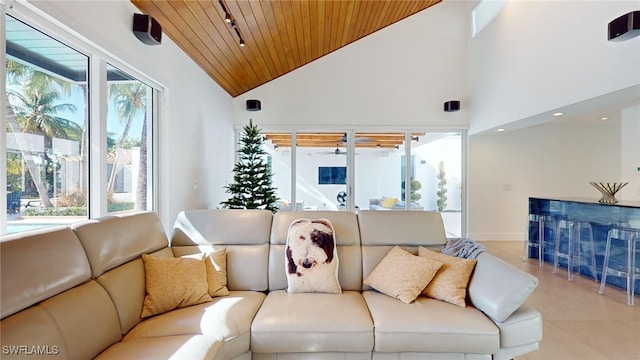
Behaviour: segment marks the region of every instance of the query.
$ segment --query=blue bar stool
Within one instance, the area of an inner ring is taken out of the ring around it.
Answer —
[[[560,257],[567,259],[567,274],[568,281],[572,281],[574,269],[579,274],[581,265],[585,263],[597,283],[598,282],[595,254],[595,248],[593,238],[593,230],[590,222],[567,219],[560,219],[557,223],[555,243],[554,262],[553,274],[557,269]],[[585,249],[583,238],[584,232],[587,235],[588,249]],[[562,244],[564,238],[567,242],[567,252],[562,251]],[[590,261],[586,263],[586,258],[582,254],[587,251],[589,252]],[[565,231],[568,233],[566,237],[562,236]]]
[[[620,228],[611,228],[608,233],[606,245],[601,284],[598,293],[603,295],[607,276],[626,277],[627,305],[634,306],[635,285],[635,281],[640,278],[640,267],[636,266],[635,261],[636,257],[637,243],[640,242],[640,229]],[[614,241],[619,241],[624,243],[626,249],[624,267],[613,267],[615,262],[611,262],[611,243]]]
[[[525,261],[528,257],[528,253],[530,248],[538,248],[538,254],[539,266],[542,267],[544,263],[545,234],[545,222],[554,222],[553,217],[549,216],[540,215],[534,214],[529,214],[528,219],[525,236],[525,243],[522,261]],[[538,227],[538,233],[537,242],[532,242],[530,238],[530,228],[531,222],[537,223]]]

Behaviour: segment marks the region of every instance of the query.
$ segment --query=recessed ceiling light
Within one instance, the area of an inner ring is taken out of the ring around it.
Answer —
[[[557,117],[562,116],[565,114],[561,112],[557,112],[552,114],[554,115],[552,116]]]
[[[506,130],[504,128],[500,128],[496,130],[499,132],[503,132]]]
[[[608,120],[608,117],[601,117],[600,120],[604,121]]]

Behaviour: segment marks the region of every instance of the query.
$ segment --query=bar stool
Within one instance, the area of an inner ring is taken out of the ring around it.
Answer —
[[[598,282],[594,243],[593,236],[593,230],[590,222],[567,219],[559,219],[557,223],[555,242],[554,263],[553,274],[557,269],[560,257],[567,259],[567,274],[568,281],[572,281],[575,268],[579,274],[581,266],[585,261],[583,254],[585,251],[583,244],[583,230],[588,234],[587,240],[589,244],[588,253],[589,251],[590,262],[586,263],[595,281]],[[567,253],[561,251],[562,235],[564,231],[567,231]]]
[[[602,279],[598,293],[603,295],[605,287],[607,276],[626,277],[627,305],[634,306],[635,284],[636,279],[640,279],[640,268],[635,265],[635,259],[637,244],[640,240],[640,229],[620,228],[613,228],[608,231],[602,275]],[[624,267],[620,268],[614,268],[611,264],[611,247],[612,241],[619,241],[625,243],[626,249]]]
[[[544,263],[545,234],[545,223],[552,222],[554,221],[553,217],[549,216],[533,214],[529,214],[528,217],[524,250],[522,258],[522,261],[525,261],[528,257],[528,252],[530,248],[538,248],[538,254],[539,266],[542,267]],[[530,230],[531,222],[537,223],[538,227],[538,233],[537,242],[531,242],[530,235]]]

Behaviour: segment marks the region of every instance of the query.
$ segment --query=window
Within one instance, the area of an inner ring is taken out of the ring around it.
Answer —
[[[154,146],[153,125],[155,121],[157,95],[160,87],[121,64],[117,64],[88,44],[75,43],[71,36],[64,39],[55,38],[37,29],[37,15],[27,22],[26,10],[15,4],[13,14],[3,14],[6,49],[2,64],[5,70],[4,93],[2,107],[7,109],[6,119],[1,134],[5,138],[3,160],[6,164],[6,173],[2,181],[7,190],[7,208],[0,218],[0,234],[9,233],[42,227],[69,223],[88,218],[94,218],[117,212],[143,210],[154,210],[155,203],[153,150]],[[102,99],[94,99],[90,93],[99,88],[98,93],[108,94]],[[104,148],[92,143],[106,143]],[[90,68],[104,69],[97,73]]]

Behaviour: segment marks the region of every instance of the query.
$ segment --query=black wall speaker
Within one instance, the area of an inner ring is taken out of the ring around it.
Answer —
[[[133,31],[136,37],[142,42],[148,45],[157,45],[161,44],[162,35],[162,31],[161,26],[158,22],[149,15],[141,14],[134,13],[133,24]]]
[[[260,111],[261,109],[261,104],[260,100],[246,100],[246,110],[249,111]]]
[[[629,39],[634,37],[640,35],[640,10],[638,11],[634,11],[621,16],[612,21],[608,25],[608,41],[621,41]]]
[[[447,112],[451,112],[458,111],[460,108],[460,101],[454,100],[450,101],[448,101],[444,103],[444,111]]]

